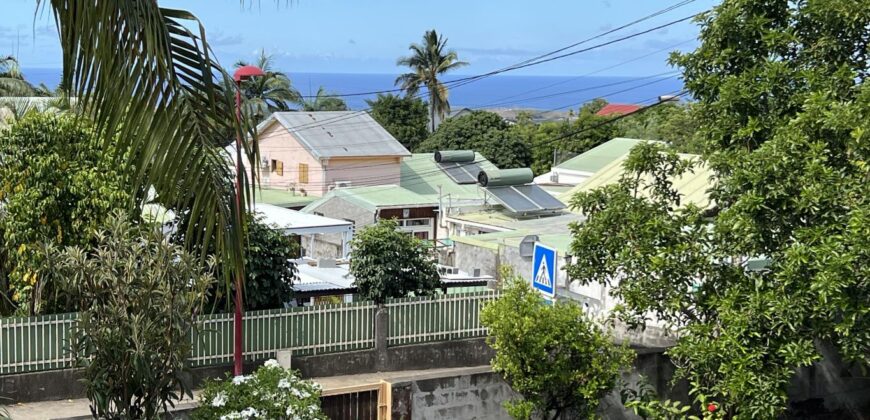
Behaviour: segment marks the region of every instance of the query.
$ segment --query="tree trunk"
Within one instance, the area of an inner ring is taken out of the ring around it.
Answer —
[[[436,128],[435,123],[435,114],[433,96],[433,91],[431,88],[427,88],[429,95],[430,122],[431,128],[430,133],[435,131]]]

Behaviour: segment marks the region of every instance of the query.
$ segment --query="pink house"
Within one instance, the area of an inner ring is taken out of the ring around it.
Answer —
[[[322,196],[332,189],[339,187],[399,184],[401,159],[412,154],[367,113],[359,111],[321,112],[301,112],[276,112],[259,125],[259,146],[261,157],[259,169],[262,188],[289,190],[315,196]]]

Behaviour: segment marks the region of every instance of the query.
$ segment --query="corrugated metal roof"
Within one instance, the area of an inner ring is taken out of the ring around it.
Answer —
[[[406,189],[421,195],[434,195],[436,203],[440,185],[442,194],[445,198],[448,194],[452,200],[484,200],[484,194],[476,184],[459,184],[453,181],[437,164],[434,159],[434,153],[417,153],[401,161],[401,177],[400,186]],[[476,152],[474,162],[483,170],[492,170],[497,168],[483,156]]]
[[[438,195],[422,195],[396,185],[382,185],[378,186],[354,187],[333,189],[321,198],[301,210],[305,212],[312,212],[324,203],[332,199],[338,198],[369,211],[374,211],[379,208],[392,207],[425,207],[438,205]]]
[[[601,116],[606,116],[614,114],[627,114],[636,111],[641,108],[641,106],[632,104],[617,104],[608,104],[595,114]]]
[[[293,135],[317,158],[372,156],[410,156],[410,152],[367,113],[358,111],[300,112],[274,112],[261,126],[261,130],[274,120],[278,122]]]
[[[709,197],[708,192],[712,182],[713,172],[705,163],[699,162],[693,169],[677,179],[673,180],[674,188],[681,194],[681,205],[691,203],[701,208],[707,208],[712,204]],[[623,163],[629,155],[623,155],[622,157],[614,161],[577,186],[559,196],[563,202],[570,203],[571,199],[576,193],[581,191],[586,192],[607,185],[618,183],[624,173]],[[681,159],[700,160],[700,156],[687,154],[680,154]]]
[[[634,146],[651,140],[646,140],[627,138],[614,138],[556,166],[556,168],[591,173],[592,174],[600,170],[606,166],[629,152]]]

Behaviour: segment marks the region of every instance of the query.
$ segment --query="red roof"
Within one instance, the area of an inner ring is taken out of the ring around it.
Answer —
[[[627,114],[639,110],[642,106],[631,104],[608,104],[596,113],[596,115],[601,116],[608,116],[614,114]]]

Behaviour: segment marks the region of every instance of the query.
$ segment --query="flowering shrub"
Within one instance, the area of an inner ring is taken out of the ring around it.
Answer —
[[[280,367],[277,361],[269,360],[252,375],[235,377],[224,380],[208,381],[200,397],[200,405],[193,414],[193,419],[208,420],[236,420],[251,419],[292,420],[327,419],[320,409],[320,386],[314,382],[301,379],[294,371]]]

